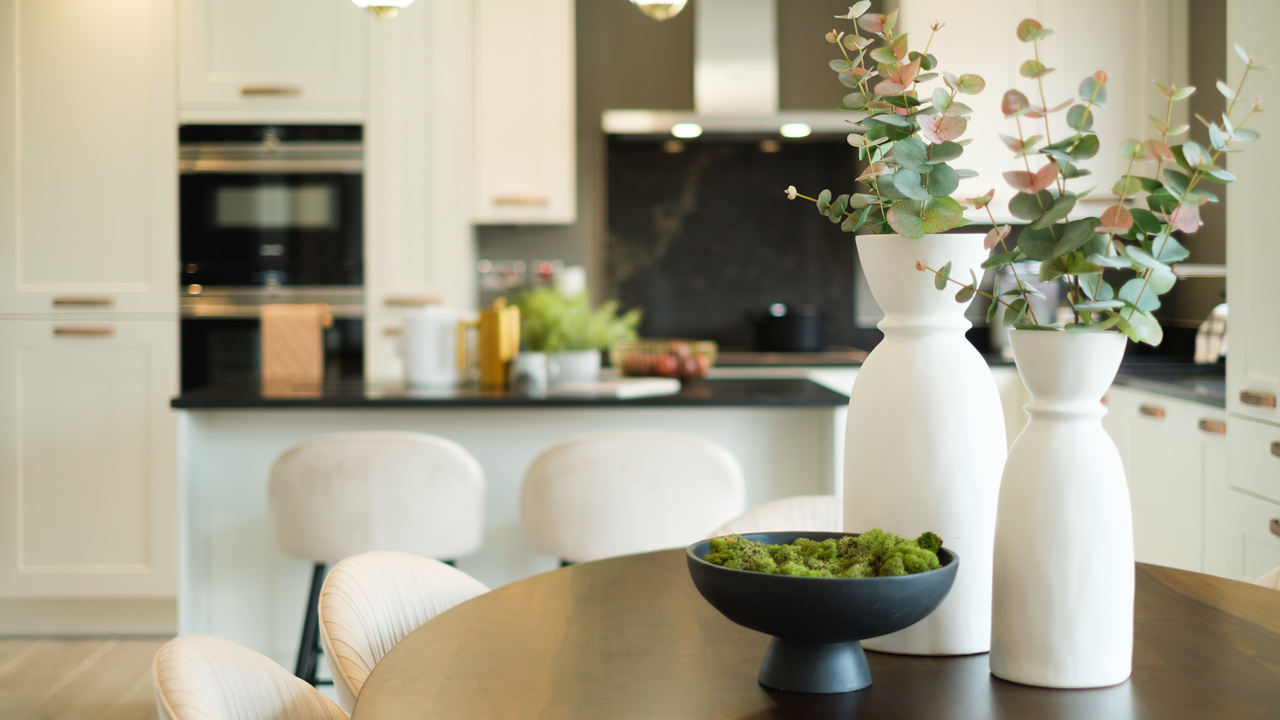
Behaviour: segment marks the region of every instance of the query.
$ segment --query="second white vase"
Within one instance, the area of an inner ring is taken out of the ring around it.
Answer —
[[[885,335],[860,368],[850,397],[845,447],[844,528],[852,533],[878,528],[910,538],[931,530],[959,555],[960,565],[953,589],[939,608],[926,619],[902,631],[862,642],[867,649],[906,654],[956,655],[986,652],[990,648],[992,557],[997,497],[1006,451],[1004,420],[998,391],[988,365],[964,335],[971,325],[954,296],[958,286],[936,290],[933,273],[916,271],[913,263],[920,258],[936,269],[951,261],[955,278],[969,283],[971,268],[979,278],[986,255],[981,234],[949,234],[911,240],[895,235],[858,236],[858,253],[870,288],[886,315],[878,326]]]

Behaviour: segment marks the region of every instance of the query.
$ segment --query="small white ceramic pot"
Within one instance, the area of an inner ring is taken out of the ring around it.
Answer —
[[[598,380],[601,368],[601,351],[593,350],[579,350],[548,354],[555,368],[552,377],[553,384],[559,382],[593,382]]]

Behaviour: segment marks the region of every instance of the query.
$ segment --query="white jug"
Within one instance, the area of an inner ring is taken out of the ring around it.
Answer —
[[[406,383],[412,387],[440,388],[451,387],[458,382],[457,326],[458,316],[454,311],[441,305],[429,305],[404,317],[403,349]]]

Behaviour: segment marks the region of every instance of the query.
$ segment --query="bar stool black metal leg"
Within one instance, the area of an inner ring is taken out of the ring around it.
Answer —
[[[326,569],[324,562],[314,564],[310,594],[301,638],[295,675],[314,686],[317,684],[316,677],[317,662],[320,651],[318,628],[318,603]]]

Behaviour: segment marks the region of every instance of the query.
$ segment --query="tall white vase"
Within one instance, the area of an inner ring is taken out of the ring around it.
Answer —
[[[1126,337],[1118,333],[1077,333],[1013,330],[1009,336],[1016,364],[1032,398],[1025,407],[1031,419],[1011,446],[999,498],[995,552],[991,672],[999,677],[1024,684],[1058,688],[1103,687],[1120,683],[1130,676],[1132,662],[1135,572],[1130,497],[1118,450],[1100,422],[1106,411],[1100,401],[1114,379],[1125,350]]]
[[[866,649],[908,654],[953,655],[987,652],[990,640],[992,551],[998,488],[1006,451],[1003,415],[997,388],[987,363],[964,336],[971,324],[954,298],[956,285],[943,292],[934,287],[934,274],[915,270],[914,263],[920,258],[936,269],[952,261],[954,277],[968,283],[970,268],[981,278],[980,265],[986,257],[981,234],[952,234],[911,240],[895,235],[859,236],[856,245],[870,288],[886,315],[878,326],[885,336],[863,363],[850,396],[845,447],[844,528],[852,533],[878,528],[911,538],[933,530],[960,556],[960,568],[949,596],[931,616],[901,632],[862,641]]]

